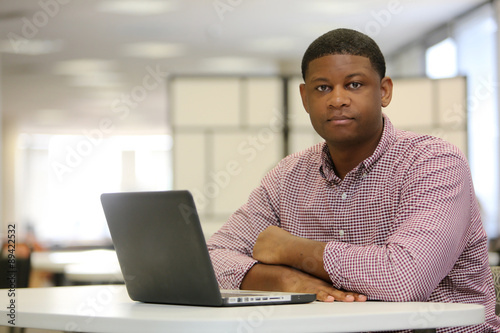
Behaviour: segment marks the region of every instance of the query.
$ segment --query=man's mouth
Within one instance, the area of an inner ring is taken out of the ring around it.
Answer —
[[[328,121],[339,125],[346,124],[354,120],[354,118],[352,118],[345,116],[335,116],[328,119]]]

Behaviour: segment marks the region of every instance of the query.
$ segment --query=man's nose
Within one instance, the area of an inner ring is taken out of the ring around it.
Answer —
[[[350,103],[350,98],[347,91],[344,89],[340,87],[335,87],[330,94],[328,101],[328,106],[334,108],[341,108],[349,105]]]

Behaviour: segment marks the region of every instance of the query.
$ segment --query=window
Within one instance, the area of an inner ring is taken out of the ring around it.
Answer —
[[[430,78],[436,79],[441,78],[445,78],[457,76],[458,71],[457,68],[457,50],[456,45],[453,39],[448,38],[427,49],[426,54],[426,75]]]
[[[426,50],[426,74],[432,78],[443,78],[455,75],[463,75],[467,77],[468,147],[468,156],[477,197],[481,206],[483,223],[489,237],[497,237],[500,232],[498,222],[500,211],[498,207],[499,197],[499,146],[498,139],[499,135],[498,102],[497,91],[498,87],[497,68],[497,26],[494,16],[494,10],[491,4],[487,4],[462,17],[451,25],[449,31],[454,39],[448,38]]]
[[[498,157],[499,147],[498,143],[499,127],[497,93],[498,81],[497,74],[497,47],[496,26],[491,5],[487,5],[458,22],[455,28],[455,39],[457,44],[459,72],[467,77],[468,101],[469,160],[477,196],[482,208],[482,219],[489,237],[497,237],[499,232],[498,222],[499,214],[498,204],[499,198],[499,162]]]
[[[19,152],[22,178],[18,182],[19,195],[23,209],[17,215],[33,228],[39,241],[52,245],[84,244],[106,241],[109,236],[100,201],[100,194],[104,192],[154,190],[167,190],[172,188],[171,161],[171,137],[166,135],[148,136],[117,136],[108,138],[70,135],[23,135],[20,139]]]

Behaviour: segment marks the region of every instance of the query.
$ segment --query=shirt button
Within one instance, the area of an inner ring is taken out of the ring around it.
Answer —
[[[344,236],[345,233],[344,230],[339,230],[339,236],[342,236],[340,237]]]
[[[347,197],[347,193],[346,192],[342,193],[342,197],[341,195],[342,199],[346,199]]]
[[[364,178],[368,175],[367,174],[365,171],[362,175],[362,178]]]

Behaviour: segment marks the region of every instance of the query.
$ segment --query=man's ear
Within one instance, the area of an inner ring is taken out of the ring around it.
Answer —
[[[383,107],[387,107],[390,103],[392,99],[393,85],[392,79],[389,77],[384,77],[381,81],[381,106]]]
[[[299,85],[299,88],[302,101],[303,106],[307,113],[309,113],[307,105],[307,97],[306,88],[304,83],[303,83]]]

